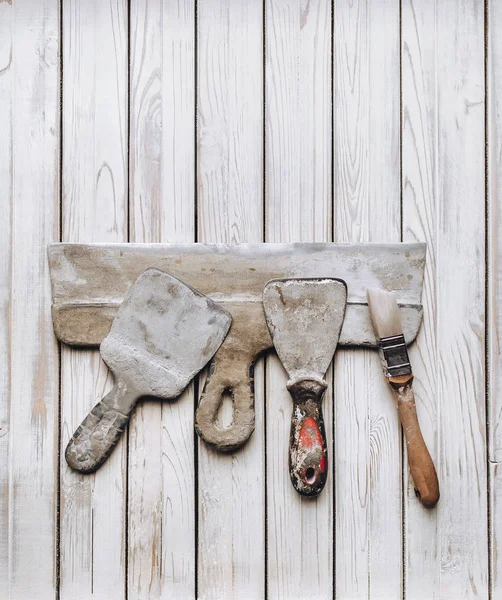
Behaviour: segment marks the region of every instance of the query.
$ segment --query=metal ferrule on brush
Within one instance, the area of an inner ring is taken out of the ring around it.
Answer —
[[[408,375],[412,375],[412,371],[406,344],[403,333],[398,335],[392,336],[380,339],[379,344],[380,356],[382,363],[385,376],[389,378]]]

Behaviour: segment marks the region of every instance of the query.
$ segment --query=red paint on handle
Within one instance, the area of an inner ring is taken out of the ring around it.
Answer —
[[[312,497],[318,495],[326,483],[328,464],[327,450],[325,438],[324,422],[322,412],[322,400],[326,386],[321,382],[309,380],[299,380],[288,386],[294,402],[291,425],[289,465],[290,469],[290,477],[295,488],[300,494]]]
[[[324,474],[325,468],[325,459],[324,455],[323,455],[320,461],[319,467],[321,472],[323,472]]]
[[[302,469],[302,477],[304,482],[308,485],[312,485],[316,483],[320,475],[325,472],[325,462],[323,438],[317,422],[311,417],[307,417],[302,424],[298,436],[298,447],[299,451],[306,451],[310,456],[320,450],[321,454],[318,465],[313,462],[307,462],[307,468]]]
[[[311,417],[307,417],[303,423],[300,430],[299,435],[299,445],[311,449],[312,449],[316,446],[322,446],[322,436],[318,426],[315,420]]]

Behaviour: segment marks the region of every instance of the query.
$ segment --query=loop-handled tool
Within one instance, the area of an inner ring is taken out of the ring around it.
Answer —
[[[223,305],[232,316],[232,326],[223,344],[211,363],[195,418],[195,427],[200,437],[207,443],[225,452],[233,451],[241,447],[243,439],[248,439],[254,429],[255,423],[254,400],[254,364],[257,356],[271,346],[270,335],[263,319],[262,303],[227,303]],[[223,427],[218,423],[217,414],[226,394],[230,396],[233,402],[232,426]]]
[[[290,378],[287,385],[293,400],[293,410],[291,423],[289,457],[290,476],[294,487],[301,494],[307,496],[317,496],[325,486],[328,470],[327,444],[322,409],[322,401],[327,385],[324,377],[336,350],[344,318],[347,298],[347,286],[341,279],[320,278],[316,279],[294,279],[272,280],[265,287],[263,294],[263,303],[268,327],[277,353]]]

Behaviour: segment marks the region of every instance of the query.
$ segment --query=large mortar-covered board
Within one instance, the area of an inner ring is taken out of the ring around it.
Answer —
[[[367,287],[378,287],[395,292],[401,309],[405,337],[408,344],[415,339],[422,320],[421,298],[426,250],[425,244],[348,244],[318,243],[221,245],[217,244],[78,244],[56,243],[48,247],[52,288],[54,332],[62,342],[76,346],[98,346],[108,333],[118,308],[129,289],[141,273],[150,267],[156,267],[171,274],[219,302],[233,315],[231,330],[212,361],[196,417],[196,428],[203,439],[221,450],[232,450],[244,445],[254,429],[253,365],[258,355],[272,346],[262,305],[262,291],[269,280],[280,278],[340,278],[347,283],[347,307],[339,342],[343,346],[375,346],[376,342],[371,324],[366,297]],[[217,425],[216,416],[223,397],[227,393],[233,397],[234,410],[232,426],[224,428]]]

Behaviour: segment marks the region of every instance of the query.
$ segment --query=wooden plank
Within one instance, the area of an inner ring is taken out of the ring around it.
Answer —
[[[437,390],[439,382],[437,344],[437,254],[440,237],[437,225],[438,197],[438,121],[436,65],[437,38],[431,36],[431,32],[435,32],[436,4],[434,0],[418,3],[411,0],[402,3],[402,155],[403,237],[405,241],[426,241],[428,249],[423,295],[424,321],[416,343],[409,351],[415,377],[414,385],[418,416],[424,437],[434,462],[438,466],[439,448],[438,431],[439,410]],[[405,560],[406,568],[405,577],[406,599],[419,600],[423,598],[439,598],[441,559],[438,550],[438,510],[426,511],[417,500],[406,460],[403,465],[404,493]]]
[[[330,241],[332,228],[331,175],[331,3],[317,0],[305,4],[297,0],[267,0],[265,4],[266,66],[266,239],[271,242]],[[291,485],[288,466],[289,433],[292,402],[285,385],[287,378],[278,358],[274,356],[267,361],[267,396],[266,409],[268,545],[268,597],[273,598],[331,598],[333,593],[333,471],[331,466],[326,488],[317,499],[301,498]],[[332,401],[330,384],[323,405],[329,449],[329,464],[334,465],[331,441],[332,425]],[[327,376],[328,382],[332,382],[331,368]]]
[[[137,0],[131,3],[131,52],[130,217],[131,221],[130,242],[192,242],[195,234],[194,185],[195,144],[194,61],[195,23],[194,0],[175,3],[158,0]],[[195,477],[193,412],[194,408],[193,386],[174,402],[146,402],[138,404],[129,427],[129,546],[128,593],[130,598],[148,598],[185,599],[195,596]]]
[[[63,31],[63,166],[62,234],[65,241],[127,241],[127,4],[125,0],[110,4],[96,0],[84,3],[73,0],[64,0],[62,7]],[[62,346],[61,424],[62,428],[61,489],[61,597],[76,599],[91,598],[122,599],[125,593],[126,453],[126,439],[122,440],[104,466],[94,475],[79,475],[67,466],[63,453],[70,436],[90,409],[111,387],[111,377],[96,351],[75,350]]]
[[[480,0],[464,0],[452,4],[437,3],[436,14],[437,47],[436,52],[438,193],[436,218],[438,237],[436,260],[437,288],[437,397],[440,449],[438,462],[441,498],[438,508],[438,553],[441,558],[439,597],[447,599],[488,598],[487,491],[484,328],[485,324],[485,220],[484,17],[484,3]]]
[[[501,565],[502,560],[500,556],[501,523],[502,501],[502,470],[499,461],[489,458],[490,495],[489,500],[490,518],[489,527],[490,551],[489,560],[490,562],[491,576],[490,588],[491,598],[497,598],[500,594],[502,588],[501,579],[502,570]],[[493,425],[489,427],[493,430]]]
[[[360,1],[335,3],[334,8],[334,201],[334,237],[337,242],[400,241],[399,95],[400,91],[399,50],[399,5],[398,1],[370,2]],[[341,351],[336,360],[335,395],[336,514],[335,533],[336,559],[336,595],[342,598],[401,598],[402,564],[401,495],[401,433],[391,392],[383,378],[377,352]]]
[[[262,2],[242,0],[203,0],[198,3],[198,113],[197,147],[198,157],[198,240],[202,242],[262,242],[263,204],[263,18]],[[222,455],[198,441],[198,541],[198,598],[205,599],[259,598],[264,596],[265,505],[264,501],[263,376],[261,368],[255,371],[256,410],[256,430],[245,447],[234,454]],[[227,400],[219,415],[223,425],[231,421],[231,402]]]
[[[13,86],[12,63],[14,10],[11,4],[3,3],[0,7],[0,129],[3,133],[3,142],[0,148],[0,196],[9,200],[4,205],[4,218],[0,220],[0,262],[8,268],[0,270],[0,417],[0,594],[8,598],[9,590],[9,485],[10,479],[9,466],[10,444],[9,430],[10,412],[10,364],[11,344],[9,327],[11,316],[11,289],[12,235],[11,226],[13,183],[12,162],[13,130],[12,125],[13,105]]]
[[[502,22],[502,7],[499,2],[491,0],[487,3],[487,54],[486,58],[487,72],[487,132],[488,152],[487,157],[488,183],[488,309],[486,334],[488,338],[488,402],[489,444],[488,449],[490,486],[489,511],[490,515],[489,532],[490,539],[491,597],[496,599],[502,592],[502,452],[502,350],[500,344],[502,333],[502,176],[500,170],[502,146],[502,43],[499,33]]]
[[[0,277],[0,574],[0,597],[5,598],[54,598],[56,593],[56,515],[58,403],[58,347],[52,332],[46,244],[59,238],[58,187],[59,59],[58,2],[53,0],[42,3],[21,0],[15,3],[0,3],[0,196],[2,200],[2,222],[0,226],[0,254],[2,267]]]

